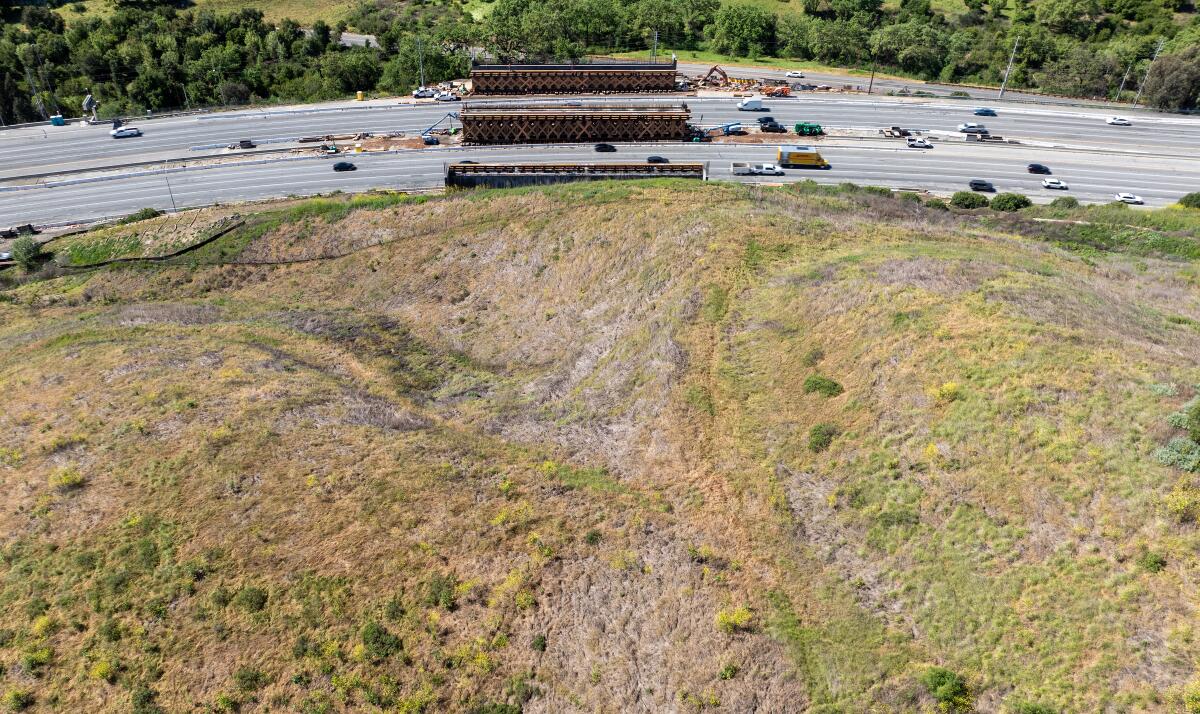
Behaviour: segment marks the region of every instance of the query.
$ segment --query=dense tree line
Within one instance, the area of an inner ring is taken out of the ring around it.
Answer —
[[[476,21],[455,3],[360,3],[348,16],[349,27],[377,36],[377,46],[343,48],[338,39],[347,22],[332,28],[322,21],[307,29],[287,20],[270,25],[256,9],[222,14],[204,10],[182,10],[150,0],[113,0],[113,12],[106,17],[79,17],[68,26],[62,16],[83,7],[14,6],[12,0],[0,0],[0,119],[7,123],[37,120],[57,111],[73,117],[89,90],[100,102],[103,115],[270,100],[305,101],[343,97],[357,90],[405,92],[417,85],[422,61],[428,82],[465,75],[472,54],[482,51],[501,60],[564,60],[595,52],[646,48],[655,40],[674,49],[710,50],[739,57],[779,56],[845,66],[872,65],[940,81],[999,83],[1010,51],[1019,38],[1010,85],[1086,97],[1111,97],[1122,82],[1132,92],[1145,75],[1144,100],[1161,108],[1188,109],[1200,105],[1200,21],[1186,0],[966,0],[966,11],[950,15],[932,10],[929,0],[902,0],[895,10],[885,10],[881,0],[803,0],[804,14],[777,14],[753,5],[723,4],[718,0],[496,0],[486,20]],[[1158,41],[1165,47],[1146,75]]]

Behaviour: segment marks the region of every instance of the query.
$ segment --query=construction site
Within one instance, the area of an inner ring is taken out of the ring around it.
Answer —
[[[470,72],[473,94],[478,96],[517,95],[635,93],[656,93],[671,92],[677,90],[675,61],[667,63],[618,63],[614,62],[571,64],[507,65],[473,65]]]

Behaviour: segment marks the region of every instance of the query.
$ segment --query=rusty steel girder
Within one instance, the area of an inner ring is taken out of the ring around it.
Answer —
[[[686,104],[658,105],[613,105],[571,106],[563,104],[483,105],[472,103],[464,107],[459,114],[463,129],[463,144],[468,145],[600,142],[607,141],[629,142],[633,141],[684,140],[689,136],[688,122],[691,113]]]
[[[471,68],[472,93],[476,95],[577,94],[590,93],[629,93],[670,92],[675,90],[676,72],[675,62],[668,64],[631,64],[523,65],[476,65]]]

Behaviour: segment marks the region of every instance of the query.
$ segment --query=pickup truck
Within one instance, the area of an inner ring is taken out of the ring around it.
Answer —
[[[777,165],[768,163],[757,163],[733,162],[731,165],[731,171],[733,175],[765,175],[780,176],[784,175],[784,171],[780,169]]]

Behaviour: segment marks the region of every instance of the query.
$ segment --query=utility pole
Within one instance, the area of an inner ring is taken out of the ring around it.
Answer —
[[[1137,107],[1140,100],[1145,82],[1147,80],[1152,67],[1163,47],[1166,40],[1160,39],[1157,46],[1154,54],[1144,76],[1142,81],[1139,85],[1139,88],[1133,104],[1134,107]]]
[[[420,34],[416,37],[418,51],[419,67],[420,87],[425,87],[425,76],[423,66],[423,48]]]
[[[1128,65],[1114,101],[1119,101],[1125,87],[1127,80],[1136,60],[1134,60]]]
[[[872,54],[872,62],[871,71],[868,89],[868,95],[872,95],[873,86],[873,82],[874,76],[876,69],[876,54],[874,51]]]
[[[1002,99],[1006,90],[1007,83],[1008,83],[1016,53],[1021,38],[1018,36],[1015,41],[1007,66],[1001,88],[999,94],[999,98]]]
[[[167,162],[165,159],[163,162],[163,175],[170,198],[172,206],[173,213],[178,213],[178,211],[170,184],[168,179],[166,166]]]

